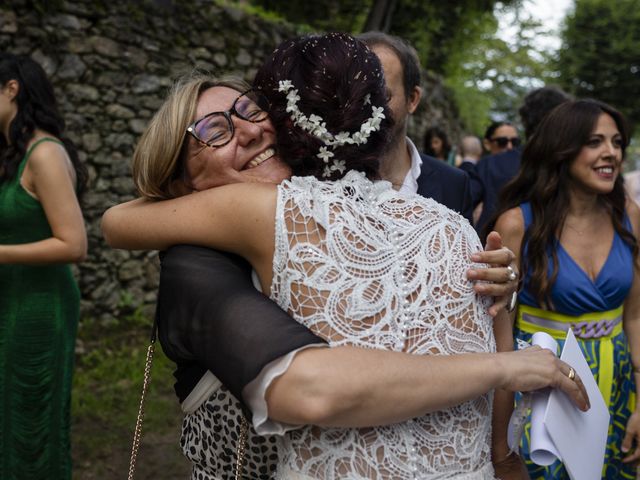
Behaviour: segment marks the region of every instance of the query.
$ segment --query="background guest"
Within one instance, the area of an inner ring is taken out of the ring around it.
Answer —
[[[472,135],[465,135],[461,141],[461,154],[462,162],[469,162],[473,164],[477,164],[481,158],[482,154],[482,143],[480,139],[476,136]]]
[[[620,168],[629,141],[627,124],[621,114],[608,105],[592,100],[569,101],[557,107],[544,119],[525,147],[520,171],[502,192],[495,227],[503,236],[507,245],[518,253],[521,272],[524,277],[515,324],[517,339],[529,341],[534,332],[543,330],[555,337],[561,348],[568,329],[572,327],[611,414],[603,479],[636,479],[636,469],[632,464],[640,459],[640,412],[635,401],[640,377],[640,263],[638,259],[638,235],[640,231],[640,208],[626,197]],[[533,479],[564,479],[569,477],[561,462],[557,461],[548,468],[529,463],[529,471]],[[512,343],[512,321],[501,313],[496,319],[496,338],[498,345]],[[529,445],[525,437],[523,451],[528,457]]]
[[[64,135],[64,122],[57,109],[53,89],[41,67],[29,57],[0,53],[0,422],[0,478],[71,479],[71,462],[69,432],[70,397],[75,339],[79,313],[79,292],[68,263],[81,261],[86,256],[87,246],[85,230],[77,195],[83,190],[87,177],[86,171],[78,160],[74,146]]]
[[[485,133],[483,141],[483,145],[485,149],[491,156],[517,148],[520,144],[520,140],[517,129],[512,123],[504,121],[497,121],[490,124]]]
[[[455,148],[452,147],[444,130],[438,127],[431,127],[425,132],[424,139],[424,153],[437,159],[445,162],[450,165],[454,165],[456,155]]]
[[[505,152],[484,157],[475,165],[465,161],[460,168],[468,173],[471,179],[473,202],[474,207],[482,203],[482,211],[474,225],[483,241],[486,234],[486,224],[495,212],[497,205],[498,194],[503,186],[516,175],[520,166],[521,149],[512,149]],[[569,96],[561,90],[552,86],[534,90],[526,95],[519,113],[525,129],[525,136],[529,139],[545,115],[558,105],[568,100]]]

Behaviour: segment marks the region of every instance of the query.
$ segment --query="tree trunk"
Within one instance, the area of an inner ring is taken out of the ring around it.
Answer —
[[[374,30],[388,32],[390,28],[393,12],[397,3],[397,0],[374,0],[366,20],[363,31],[369,31]]]

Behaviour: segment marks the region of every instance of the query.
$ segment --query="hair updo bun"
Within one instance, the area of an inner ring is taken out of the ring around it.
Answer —
[[[277,133],[277,141],[280,158],[291,166],[293,175],[305,176],[310,175],[325,179],[338,179],[351,169],[361,171],[371,178],[377,178],[380,154],[387,142],[392,121],[386,103],[386,90],[381,65],[376,55],[365,45],[348,34],[332,33],[319,36],[306,36],[283,42],[259,70],[253,85],[262,90],[271,102],[271,118]],[[316,120],[327,132],[324,136],[299,122],[299,118]],[[334,142],[326,138],[344,138],[348,136],[362,141]],[[298,90],[294,103],[286,98],[293,90]],[[329,168],[337,162],[345,168]],[[281,82],[291,86],[283,89]]]

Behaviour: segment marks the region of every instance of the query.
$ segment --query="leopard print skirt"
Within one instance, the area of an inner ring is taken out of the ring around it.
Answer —
[[[224,386],[215,392],[194,412],[185,416],[182,427],[181,444],[184,455],[192,462],[192,480],[232,480],[236,477],[234,471],[236,460],[237,442],[240,436],[242,410],[238,401]],[[245,458],[241,478],[246,479],[267,480],[273,478],[277,464],[276,438],[259,436],[251,426],[249,430]]]

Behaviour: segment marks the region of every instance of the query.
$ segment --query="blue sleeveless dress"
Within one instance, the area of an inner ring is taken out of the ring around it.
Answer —
[[[557,247],[558,275],[551,291],[554,312],[547,314],[555,320],[579,317],[583,319],[600,315],[604,318],[619,317],[622,313],[622,305],[630,290],[633,279],[633,259],[631,247],[616,233],[607,259],[594,282],[566,251],[558,241]],[[606,336],[589,339],[577,338],[587,361],[598,383],[611,414],[609,433],[602,478],[607,480],[636,479],[636,468],[620,461],[625,455],[620,450],[627,422],[635,407],[635,385],[628,343],[620,323]],[[522,310],[536,312],[540,307],[530,290],[531,272],[527,270],[524,277],[522,290],[519,295],[519,311],[515,332],[516,338],[529,342],[532,335],[531,328],[527,328],[522,316]],[[569,479],[568,473],[560,461],[546,467],[533,464],[529,458],[529,423],[523,437],[522,450],[531,478],[548,480]],[[520,205],[524,217],[525,229],[531,225],[533,217],[531,206],[528,202]],[[625,217],[625,228],[631,230],[630,221]],[[549,272],[552,268],[552,257],[548,253]],[[556,337],[561,349],[564,342]]]

